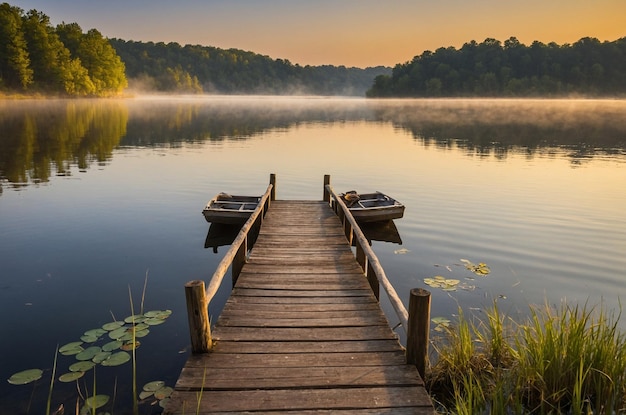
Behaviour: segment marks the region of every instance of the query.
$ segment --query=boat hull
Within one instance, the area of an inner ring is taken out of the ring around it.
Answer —
[[[375,222],[399,219],[403,217],[405,206],[393,198],[380,192],[361,194],[357,196],[356,192],[349,192],[342,195],[351,213],[357,222]]]
[[[366,222],[364,223],[375,222],[393,220],[402,218],[404,213],[404,206],[394,206],[392,207],[384,207],[377,209],[350,209],[350,211],[357,222]]]
[[[261,197],[251,196],[234,196],[219,194],[210,201],[205,207],[202,212],[206,221],[210,223],[231,224],[235,225],[245,223],[257,207]]]

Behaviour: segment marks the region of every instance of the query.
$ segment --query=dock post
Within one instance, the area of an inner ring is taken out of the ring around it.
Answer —
[[[366,276],[372,290],[375,296],[378,301],[380,300],[380,284],[377,277],[375,272],[371,264],[367,260],[367,269]]]
[[[356,247],[356,257],[357,261],[365,273],[366,273],[367,267],[367,258],[363,249],[363,248],[359,242],[357,240]]]
[[[272,184],[272,187],[270,199],[271,201],[275,201],[276,199],[276,174],[272,173],[271,175],[270,173],[270,184]]]
[[[330,175],[324,175],[323,194],[323,201],[330,203],[330,195],[326,188],[326,186],[330,184]]]
[[[325,174],[324,177],[324,194],[323,198],[324,202],[326,202],[330,203],[330,194],[326,188],[330,183],[330,174]]]
[[[188,319],[191,338],[192,353],[208,353],[212,346],[212,342],[208,310],[208,304],[205,292],[205,286],[204,281],[198,280],[194,280],[185,284],[185,293],[187,305]]]
[[[232,270],[231,268],[232,276],[232,283],[233,287],[234,287],[244,265],[247,261],[248,239],[247,235],[246,235],[235,255],[232,262]]]
[[[430,309],[431,293],[421,288],[415,288],[410,290],[410,296],[408,316],[407,343],[406,356],[408,364],[414,364],[423,380],[425,375],[426,364],[428,357],[429,328],[430,324]]]

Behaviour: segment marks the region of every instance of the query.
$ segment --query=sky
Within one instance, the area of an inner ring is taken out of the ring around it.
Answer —
[[[35,9],[49,16],[53,25],[60,23],[78,23],[84,31],[95,28],[106,37],[137,41],[170,42],[246,50],[303,65],[343,65],[348,67],[391,66],[406,62],[428,50],[452,46],[458,48],[472,40],[479,42],[492,38],[502,41],[512,37],[529,46],[534,40],[546,43],[571,44],[584,37],[595,37],[602,41],[612,41],[626,36],[626,0],[318,0],[3,0],[26,11]]]

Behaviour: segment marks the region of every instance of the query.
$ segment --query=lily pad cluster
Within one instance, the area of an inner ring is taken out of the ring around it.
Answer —
[[[489,274],[490,272],[490,268],[484,263],[475,264],[470,261],[466,259],[461,259],[459,260],[465,264],[465,268],[469,270],[475,274],[481,276],[485,276]]]
[[[439,275],[432,278],[424,278],[424,282],[428,285],[433,288],[440,288],[446,291],[455,291],[457,286],[461,281],[457,279],[447,279],[444,277]]]
[[[103,325],[99,328],[91,329],[84,332],[79,341],[70,342],[60,347],[58,351],[61,355],[74,356],[76,362],[70,365],[67,373],[61,374],[58,379],[61,382],[72,382],[82,377],[88,371],[97,365],[106,366],[119,366],[131,360],[131,356],[128,352],[140,346],[139,339],[145,337],[150,331],[151,327],[164,323],[171,314],[172,310],[155,310],[144,313],[130,316],[121,321],[113,321]],[[39,369],[31,369],[13,374],[8,380],[10,384],[21,385],[29,383],[41,378],[43,371]],[[89,404],[100,403],[103,398],[94,398]]]
[[[449,327],[451,323],[452,322],[448,319],[444,317],[435,317],[430,320],[435,324],[434,330],[440,332],[446,331]]]
[[[440,275],[433,277],[424,278],[424,283],[433,288],[438,288],[444,291],[456,291],[458,288],[466,291],[473,291],[476,287],[474,285],[463,283],[458,279],[452,278],[446,278]],[[466,259],[460,259],[466,269],[477,275],[485,276],[490,273],[490,268],[484,263],[475,264]],[[451,266],[445,266],[448,271],[453,272]],[[474,280],[474,277],[466,277],[465,280]],[[456,265],[461,266],[461,264],[457,264]],[[438,267],[441,265],[434,265]]]
[[[139,399],[143,401],[154,398],[153,404],[157,402],[163,409],[169,400],[170,395],[172,394],[174,390],[172,387],[166,386],[164,381],[153,381],[144,385],[139,395]]]

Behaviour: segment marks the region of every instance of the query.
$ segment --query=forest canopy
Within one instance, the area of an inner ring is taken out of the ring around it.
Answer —
[[[0,89],[28,93],[62,94],[72,96],[110,96],[120,93],[127,85],[125,66],[106,38],[96,29],[91,29],[84,34],[78,23],[62,24],[53,27],[48,16],[36,10],[25,11],[3,2],[0,6]]]
[[[327,65],[319,66],[301,66],[282,59],[273,59],[268,56],[237,49],[223,49],[215,47],[188,44],[183,46],[175,42],[167,43],[142,42],[111,39],[111,43],[126,65],[126,73],[132,86],[149,90],[190,93],[251,94],[273,94],[277,95],[298,94],[323,95],[352,95],[363,96],[377,75],[392,73],[390,68],[380,66],[366,69]]]
[[[409,62],[395,66],[391,75],[378,75],[367,93],[367,97],[439,97],[462,96],[563,96],[570,95],[613,96],[626,94],[626,37],[610,42],[587,37],[573,44],[558,45],[554,42],[547,44],[536,41],[529,46],[520,43],[514,36],[503,42],[490,38],[481,43],[474,41],[466,43],[458,50],[453,47],[439,48],[435,52],[426,51]]]
[[[533,96],[554,97],[575,95],[594,96],[626,96],[626,37],[610,42],[587,37],[573,44],[542,43],[535,40],[529,47],[512,37],[503,42],[490,38],[480,43],[472,40],[458,49],[450,47],[424,52],[410,61],[391,68],[381,66],[362,69],[328,65],[315,66],[292,64],[289,60],[275,59],[248,51],[187,44],[143,42],[104,38],[98,30],[91,29],[84,33],[77,23],[62,23],[53,28],[48,16],[36,10],[24,11],[7,3],[0,3],[0,91],[71,96],[117,96],[129,86],[140,92],[300,95],[344,95],[376,97],[526,97]]]

